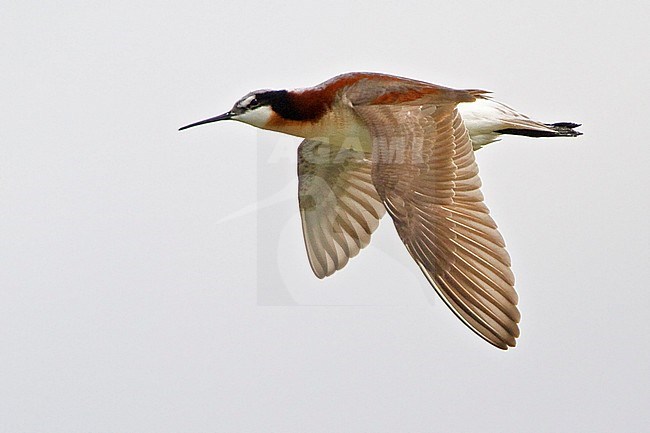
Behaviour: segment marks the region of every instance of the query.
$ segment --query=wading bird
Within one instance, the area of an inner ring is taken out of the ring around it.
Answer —
[[[341,269],[368,244],[384,213],[388,212],[406,248],[437,293],[455,314],[480,337],[502,350],[516,345],[520,316],[510,259],[501,236],[484,203],[473,151],[507,134],[536,137],[577,136],[576,123],[539,123],[488,96],[488,92],[479,90],[457,90],[410,79],[375,73],[347,73],[333,78],[315,87],[292,90],[257,90],[246,95],[224,114],[185,126],[181,129],[228,119],[304,138],[298,149],[299,205],[307,254],[313,271],[318,278],[324,278]]]

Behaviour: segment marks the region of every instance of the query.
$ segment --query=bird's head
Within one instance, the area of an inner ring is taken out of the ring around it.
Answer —
[[[218,116],[207,119],[184,126],[180,130],[188,129],[195,126],[225,120],[235,120],[260,128],[266,128],[272,118],[277,115],[277,111],[287,104],[288,98],[288,91],[284,90],[258,90],[249,93],[236,102],[232,108],[227,112]]]

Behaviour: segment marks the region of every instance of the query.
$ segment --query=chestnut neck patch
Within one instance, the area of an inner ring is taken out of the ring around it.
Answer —
[[[316,121],[328,110],[328,101],[323,100],[316,92],[305,91],[300,93],[290,92],[286,90],[278,90],[276,91],[270,91],[258,94],[257,99],[261,105],[270,105],[275,112],[284,119],[288,120],[303,121]]]

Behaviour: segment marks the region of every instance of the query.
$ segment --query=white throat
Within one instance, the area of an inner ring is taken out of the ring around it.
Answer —
[[[272,116],[273,112],[272,108],[267,105],[250,110],[246,111],[243,113],[232,117],[232,119],[260,128],[264,128]]]

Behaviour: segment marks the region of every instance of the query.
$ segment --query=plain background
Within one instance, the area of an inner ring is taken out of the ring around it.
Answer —
[[[649,68],[647,19],[650,13],[647,1],[607,2],[379,2],[211,1],[195,2],[4,2],[0,9],[0,55],[0,432],[589,432],[640,431],[649,426],[650,380],[648,171]],[[433,294],[401,245],[389,220],[384,220],[372,244],[343,271],[321,282],[311,274],[302,244],[295,192],[295,149],[300,140],[225,122],[178,133],[179,126],[221,113],[251,89],[311,86],[344,71],[381,71],[455,87],[493,90],[495,97],[540,120],[583,122],[582,138],[535,140],[511,136],[477,153],[487,202],[512,254],[523,317],[518,347],[502,353],[468,331]]]

